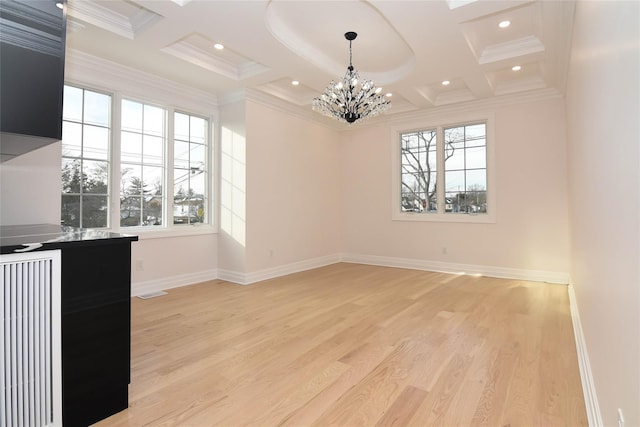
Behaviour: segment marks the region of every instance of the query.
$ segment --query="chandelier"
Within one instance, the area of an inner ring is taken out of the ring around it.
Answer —
[[[344,121],[350,124],[358,120],[379,115],[390,107],[390,103],[386,97],[380,94],[382,88],[377,88],[371,80],[360,81],[358,72],[354,68],[352,64],[352,42],[358,35],[354,32],[346,32],[345,39],[349,41],[349,64],[347,71],[342,80],[338,82],[332,81],[320,96],[313,99],[312,105],[313,110],[329,117]]]

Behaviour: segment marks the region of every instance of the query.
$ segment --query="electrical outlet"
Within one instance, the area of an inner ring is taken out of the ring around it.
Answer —
[[[142,260],[137,260],[136,263],[136,271],[144,271],[144,264]]]
[[[625,422],[623,413],[621,408],[619,408],[617,409],[618,415],[618,427],[623,427],[625,426]]]
[[[442,247],[442,253],[443,255],[447,255],[448,251],[447,252],[447,247]]]

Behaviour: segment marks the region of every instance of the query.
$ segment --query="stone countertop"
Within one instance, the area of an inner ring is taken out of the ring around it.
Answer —
[[[32,225],[0,226],[0,253],[4,254],[28,252],[36,250],[47,250],[60,249],[71,246],[103,244],[111,242],[115,239],[125,239],[131,241],[137,241],[138,237],[134,235],[116,233],[101,229],[86,229],[48,224],[36,224]]]

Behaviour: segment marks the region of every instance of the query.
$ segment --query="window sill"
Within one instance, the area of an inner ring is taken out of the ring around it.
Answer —
[[[169,228],[162,228],[150,229],[146,227],[127,227],[121,228],[117,231],[124,234],[131,234],[139,236],[139,240],[143,240],[161,238],[184,237],[211,234],[217,234],[217,230],[214,226],[207,225],[199,226],[188,225],[184,226],[176,226]]]
[[[495,215],[485,214],[450,214],[426,213],[394,212],[392,216],[392,220],[397,221],[422,222],[438,222],[461,223],[474,223],[487,224],[496,223]]]

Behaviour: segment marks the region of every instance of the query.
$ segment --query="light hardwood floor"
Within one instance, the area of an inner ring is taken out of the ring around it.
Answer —
[[[448,274],[341,263],[246,286],[216,281],[170,290],[168,295],[148,300],[132,299],[132,378],[129,408],[95,425],[102,427],[135,426],[326,426],[587,426],[566,286],[532,282]]]

